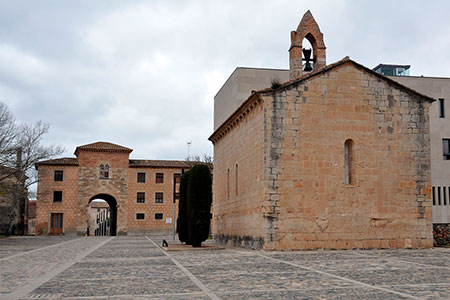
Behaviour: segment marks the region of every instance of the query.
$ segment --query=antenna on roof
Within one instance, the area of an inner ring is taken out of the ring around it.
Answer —
[[[192,141],[188,141],[187,144],[188,153],[187,158],[188,162],[190,159],[190,148],[192,144]]]

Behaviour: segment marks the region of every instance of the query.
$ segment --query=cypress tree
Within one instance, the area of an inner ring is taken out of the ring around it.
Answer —
[[[200,247],[202,242],[208,239],[210,227],[210,211],[212,200],[212,193],[211,189],[212,183],[210,171],[208,166],[199,164],[194,166],[189,172],[188,185],[188,189],[187,193],[188,197],[187,209],[188,215],[189,240],[193,247]]]
[[[181,177],[180,181],[179,194],[179,206],[177,224],[177,230],[180,241],[187,244],[192,244],[189,242],[188,223],[188,210],[187,212],[188,194],[189,172],[185,172]]]

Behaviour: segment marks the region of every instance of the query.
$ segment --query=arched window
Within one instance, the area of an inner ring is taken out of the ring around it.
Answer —
[[[238,164],[236,164],[235,169],[235,194],[237,197],[238,193]]]
[[[101,164],[99,168],[99,176],[100,178],[104,178],[105,177],[104,175],[105,169],[103,164]]]
[[[230,171],[228,168],[227,173],[227,198],[229,198],[230,194]]]
[[[99,168],[99,177],[102,178],[109,178],[109,165],[107,164],[105,165],[101,164]]]
[[[109,166],[110,165],[106,164],[104,170],[104,178],[109,178]]]
[[[345,184],[354,184],[354,153],[353,140],[349,139],[345,141]]]

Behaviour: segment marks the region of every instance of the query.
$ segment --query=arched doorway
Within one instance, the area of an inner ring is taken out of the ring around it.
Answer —
[[[89,204],[95,202],[99,203],[103,201],[109,205],[109,212],[98,210],[99,214],[98,219],[99,217],[99,222],[107,221],[107,227],[98,228],[94,229],[89,228],[89,231],[93,230],[97,230],[97,234],[89,232],[89,235],[105,235],[116,236],[117,230],[117,203],[116,199],[112,196],[107,194],[97,194],[89,199]],[[91,209],[91,205],[88,205],[88,209]]]

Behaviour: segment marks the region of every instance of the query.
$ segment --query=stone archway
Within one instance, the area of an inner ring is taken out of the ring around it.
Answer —
[[[109,213],[110,221],[110,227],[109,234],[107,235],[116,236],[117,234],[117,203],[116,199],[112,196],[108,194],[97,194],[89,199],[89,204],[94,200],[103,200],[107,202],[110,208],[110,215]]]

